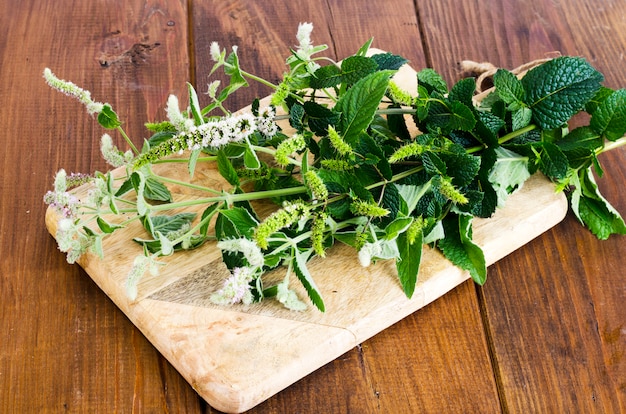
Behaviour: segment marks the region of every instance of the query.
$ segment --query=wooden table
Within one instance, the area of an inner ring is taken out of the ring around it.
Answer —
[[[553,52],[584,56],[605,75],[607,87],[625,87],[626,3],[606,0],[470,0],[302,1],[298,2],[244,1],[70,1],[0,0],[0,133],[2,143],[0,193],[0,412],[214,412],[111,302],[79,267],[68,265],[45,228],[43,196],[59,167],[82,172],[108,169],[99,154],[100,127],[74,102],[48,89],[41,76],[44,66],[88,89],[97,100],[111,102],[138,145],[147,136],[142,123],[164,117],[164,104],[169,93],[185,96],[187,79],[203,92],[212,63],[208,52],[210,41],[240,46],[240,59],[246,70],[276,80],[282,75],[284,55],[295,42],[297,22],[313,21],[315,44],[327,43],[334,58],[346,57],[373,35],[375,46],[407,57],[414,68],[434,67],[451,83],[460,77],[459,60],[472,59],[511,68]],[[253,409],[257,413],[554,412],[626,413],[626,252],[624,236],[598,242],[570,213],[563,223],[489,268],[489,280],[482,289],[469,282],[369,340]],[[607,175],[598,182],[603,193],[622,214],[626,214],[626,149],[622,148],[601,156]],[[231,110],[246,105],[252,97],[268,95],[268,90],[254,85],[231,100]]]

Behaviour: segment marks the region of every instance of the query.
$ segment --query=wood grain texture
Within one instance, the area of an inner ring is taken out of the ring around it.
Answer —
[[[99,138],[103,132],[77,102],[50,90],[42,79],[43,68],[49,67],[62,78],[70,79],[92,91],[95,99],[110,102],[126,121],[135,113],[141,116],[124,124],[139,145],[144,136],[141,120],[155,118],[169,92],[183,91],[188,72],[187,41],[187,16],[185,2],[155,1],[113,2],[108,1],[90,2],[76,1],[56,2],[24,1],[20,3],[1,1],[0,57],[1,135],[0,166],[4,172],[0,178],[0,252],[0,331],[0,412],[126,412],[135,411],[162,412],[171,406],[192,412],[201,406],[196,394],[170,366],[166,365],[153,347],[79,268],[67,264],[46,232],[42,231],[44,208],[42,196],[48,188],[56,170],[63,165],[70,171],[88,171],[107,168],[99,154]]]
[[[626,250],[623,237],[615,237],[608,241],[596,241],[572,216],[541,239],[523,247],[524,254],[513,255],[492,267],[490,278],[483,291],[486,322],[505,410],[512,412],[624,412],[626,403],[626,369],[623,355],[626,348],[624,302],[626,295],[623,266],[619,264]],[[513,67],[556,50],[565,55],[581,55],[606,75],[606,85],[615,88],[623,86],[626,80],[621,64],[626,37],[623,27],[626,6],[623,2],[537,1],[463,2],[421,2],[425,26],[426,40],[436,69],[442,69],[449,79],[455,78],[454,63],[460,59],[488,61],[500,66]],[[600,158],[609,174],[598,182],[600,187],[619,211],[624,212],[625,150],[621,149]],[[460,15],[478,24],[463,25]]]
[[[492,0],[484,1],[420,0],[293,2],[101,0],[0,1],[0,98],[2,102],[0,138],[0,253],[0,412],[213,412],[77,265],[69,267],[44,229],[42,195],[50,186],[54,172],[62,166],[71,171],[105,170],[96,144],[102,132],[76,103],[47,89],[40,77],[44,67],[91,90],[96,99],[112,102],[137,144],[145,137],[141,123],[161,115],[167,93],[185,94],[185,81],[192,79],[202,92],[209,68],[208,46],[213,39],[225,46],[240,44],[245,67],[278,80],[285,49],[294,44],[297,21],[314,21],[314,42],[328,43],[338,59],[355,50],[371,34],[376,46],[408,56],[414,67],[433,66],[450,82],[459,78],[458,60],[473,59],[511,68],[555,50],[586,57],[606,75],[608,87],[626,86],[623,65],[625,3],[590,0]],[[256,413],[311,412],[473,412],[489,399],[484,411],[516,412],[549,411],[626,412],[626,407],[625,254],[623,237],[598,242],[569,217],[562,225],[491,267],[484,290],[468,283],[354,349],[252,410]],[[625,176],[626,154],[623,149],[600,157],[609,175],[598,182],[605,195],[623,214],[626,210]],[[267,95],[267,90],[253,88],[236,96],[231,109],[247,104],[250,97]],[[477,384],[477,394],[468,395],[462,384]]]

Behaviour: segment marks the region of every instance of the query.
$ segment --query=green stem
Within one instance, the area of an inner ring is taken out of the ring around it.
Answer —
[[[165,159],[161,159],[153,161],[152,164],[176,163],[187,163],[189,162],[189,158],[169,158]],[[196,162],[209,162],[216,161],[218,157],[214,156],[210,156],[206,157],[199,157]]]
[[[605,152],[610,151],[623,146],[626,146],[626,136],[625,136],[615,141],[612,141],[608,142],[601,148],[596,151],[596,155],[598,155]]]
[[[498,143],[501,145],[513,139],[526,133],[536,129],[537,125],[532,124],[515,131],[513,131],[505,135],[498,139]],[[469,154],[472,154],[480,151],[486,148],[486,145],[483,144],[478,146],[467,148],[466,152]]]
[[[193,189],[197,190],[204,191],[215,194],[222,194],[223,192],[209,187],[203,186],[198,185],[170,178],[164,176],[160,176],[156,174],[152,174],[153,176],[161,181],[182,186]]]
[[[119,132],[123,137],[134,153],[136,155],[138,155],[140,153],[136,146],[134,145],[132,141],[129,137],[125,132],[121,126],[118,126],[117,129]]]
[[[308,187],[301,186],[282,189],[262,191],[248,193],[236,194],[224,193],[220,196],[203,198],[172,203],[163,204],[151,206],[150,211],[163,211],[171,209],[191,206],[219,202],[225,202],[229,205],[237,202],[246,201],[259,200],[283,196],[293,195],[306,193]]]

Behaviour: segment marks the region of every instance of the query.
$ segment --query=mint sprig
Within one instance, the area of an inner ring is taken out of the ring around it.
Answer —
[[[233,274],[212,298],[217,303],[245,303],[275,296],[283,305],[300,311],[302,304],[288,287],[291,279],[300,283],[313,305],[324,312],[323,286],[318,287],[306,263],[315,257],[323,258],[336,241],[354,247],[363,267],[381,260],[395,260],[399,284],[410,299],[418,281],[423,244],[437,248],[455,265],[469,272],[476,284],[486,283],[486,267],[483,251],[472,240],[472,217],[488,217],[507,202],[507,196],[538,170],[553,180],[557,189],[567,191],[575,214],[599,239],[626,232],[622,217],[599,192],[594,176],[603,174],[598,155],[626,143],[626,91],[602,87],[603,76],[581,57],[561,57],[538,65],[521,78],[502,68],[494,74],[494,90],[479,103],[475,103],[475,79],[462,79],[449,88],[441,75],[429,68],[417,72],[418,89],[405,91],[392,80],[406,59],[389,53],[368,53],[371,40],[341,63],[316,56],[327,48],[310,44],[311,24],[302,24],[297,35],[299,46],[285,59],[288,70],[278,85],[242,70],[236,48],[229,55],[215,43],[210,48],[215,64],[212,73],[221,68],[230,80],[221,90],[217,82],[209,85],[210,104],[202,108],[194,88],[188,84],[188,111],[180,111],[176,96],[167,101],[168,120],[146,124],[154,134],[140,151],[134,148],[109,104],[94,103],[88,93],[45,72],[50,85],[81,100],[106,128],[118,130],[136,155],[120,168],[122,179],[99,173],[92,180],[92,197],[80,202],[68,192],[67,176],[61,171],[45,200],[60,212],[58,242],[70,262],[89,249],[103,255],[102,239],[139,219],[148,236],[134,239],[145,251],[130,271],[126,288],[134,297],[140,274],[149,269],[155,270],[159,257],[200,246],[207,241],[217,241],[225,264]],[[201,164],[212,163],[225,182],[225,190],[206,187],[199,183],[155,174],[152,167],[159,163],[186,162],[192,179]],[[270,106],[262,108],[258,99],[253,102],[251,114],[230,114],[223,105],[233,91],[257,81],[274,89]],[[169,189],[170,185],[187,186],[205,197],[177,199]],[[256,199],[276,202],[276,212],[262,218],[256,210]],[[569,130],[568,121],[582,110],[589,114],[590,124]],[[267,272],[282,271],[281,283],[267,286]],[[180,211],[190,206],[201,206],[202,215]],[[411,118],[421,132],[414,134],[406,121]],[[118,155],[123,153],[112,147],[109,136],[106,148]]]

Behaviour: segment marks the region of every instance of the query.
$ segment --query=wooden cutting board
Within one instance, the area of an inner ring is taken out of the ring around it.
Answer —
[[[288,311],[272,299],[260,304],[225,307],[214,305],[208,300],[211,293],[218,289],[229,274],[214,243],[207,243],[197,250],[180,253],[162,260],[167,263],[157,276],[146,275],[140,282],[136,301],[129,300],[125,292],[125,279],[135,257],[143,252],[139,246],[130,241],[133,237],[146,237],[140,223],[117,231],[104,242],[105,260],[87,253],[78,262],[100,287],[211,406],[225,412],[241,412],[251,408],[393,324],[438,298],[469,278],[468,274],[452,265],[437,251],[425,246],[417,285],[412,299],[406,299],[397,279],[393,261],[380,262],[367,268],[361,267],[353,249],[339,244],[332,248],[325,259],[312,259],[309,268],[324,298],[327,312],[321,313],[313,306],[302,312]],[[567,201],[563,194],[555,194],[554,185],[540,175],[535,175],[524,184],[492,218],[474,220],[474,240],[484,249],[487,263],[491,264],[522,246],[562,220],[567,212]],[[209,167],[199,167],[192,182],[219,188],[224,185],[217,171]],[[159,165],[160,171],[182,180],[190,180],[185,165]],[[414,91],[415,72],[406,66],[396,77],[396,82]],[[58,218],[50,208],[46,215],[46,224],[51,234],[55,235]],[[201,196],[193,191],[171,187],[177,200]],[[307,301],[306,292],[295,281],[291,285],[303,300]],[[78,197],[87,195],[88,187],[76,189]],[[271,277],[280,280],[284,276],[276,271]],[[273,207],[261,204],[261,210],[267,212]],[[201,213],[202,208],[185,210]]]

